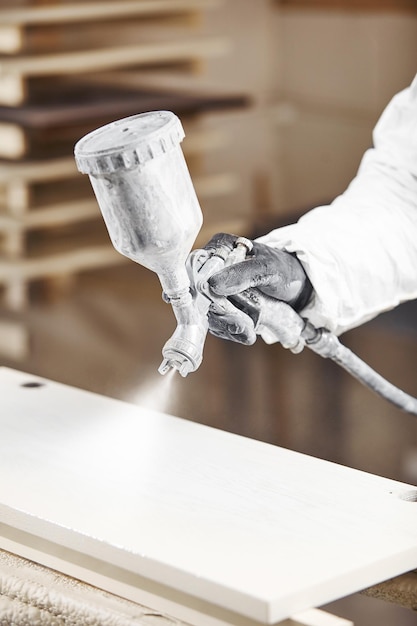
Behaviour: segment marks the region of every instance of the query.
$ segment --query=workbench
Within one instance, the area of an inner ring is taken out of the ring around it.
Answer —
[[[34,611],[65,613],[69,625],[72,605],[75,611],[89,611],[82,603],[83,592],[93,598],[91,624],[151,624],[182,621],[197,626],[260,626],[266,624],[343,625],[349,623],[314,608],[417,569],[417,488],[167,415],[5,368],[0,368],[0,578],[1,586],[0,623],[14,598]]]

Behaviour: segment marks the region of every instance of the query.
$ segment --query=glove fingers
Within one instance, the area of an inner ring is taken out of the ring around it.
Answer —
[[[229,297],[229,301],[237,308],[242,311],[251,318],[256,327],[261,310],[261,308],[266,299],[271,299],[257,289],[253,288],[250,288],[242,292]]]
[[[284,253],[278,257],[278,251],[271,251],[277,257],[273,257],[268,250],[267,254],[259,254],[259,256],[251,257],[242,262],[229,266],[214,274],[208,280],[210,287],[216,295],[232,296],[251,288],[257,288],[267,295],[288,302],[294,301],[299,295],[303,288],[303,276],[300,272],[299,263],[291,255]]]
[[[236,239],[238,238],[237,235],[221,232],[214,234],[204,247],[206,249],[214,249],[220,246],[226,245],[231,251],[233,249]]]
[[[221,257],[226,259],[230,253],[234,248],[235,243],[238,236],[225,233],[216,233],[204,247],[204,249]]]
[[[265,283],[265,277],[263,273],[265,269],[264,263],[254,259],[249,259],[244,261],[227,267],[211,276],[208,281],[211,288],[217,295],[229,296],[243,291],[251,287],[255,287],[262,283]]]
[[[252,345],[256,340],[256,334],[254,329],[254,325],[251,319],[241,311],[236,310],[236,313],[232,313],[218,314],[210,311],[208,316],[209,326],[210,333],[217,337],[248,345]]]

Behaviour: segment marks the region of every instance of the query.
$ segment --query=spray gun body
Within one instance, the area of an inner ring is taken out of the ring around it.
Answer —
[[[237,239],[235,247],[232,251],[226,250],[221,246],[217,249],[198,249],[191,253],[187,259],[186,265],[191,287],[190,295],[192,304],[189,308],[174,306],[174,310],[177,320],[177,327],[173,335],[167,342],[162,350],[164,359],[159,369],[160,373],[165,374],[171,367],[175,367],[184,376],[198,368],[202,361],[204,345],[208,329],[208,315],[210,310],[219,313],[224,313],[229,310],[237,311],[226,297],[217,296],[211,292],[207,280],[215,273],[221,270],[224,266],[243,261],[248,250],[252,249],[252,241],[242,237]],[[176,362],[181,354],[188,357],[183,364]],[[192,364],[193,369],[189,369]]]
[[[187,303],[177,303],[164,292],[164,298],[172,304],[177,323],[177,328],[162,349],[163,361],[158,371],[162,374],[166,373],[172,368],[176,368],[183,377],[199,368],[202,361],[204,345],[208,329],[208,311],[210,307],[210,300],[195,286],[205,282],[210,274],[221,269],[222,261],[217,257],[213,257],[214,264],[202,265],[197,255],[200,251],[192,257],[197,263],[187,262],[190,283],[195,287],[187,293]]]

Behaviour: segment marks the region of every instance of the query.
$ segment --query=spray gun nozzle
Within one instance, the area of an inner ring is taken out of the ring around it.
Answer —
[[[158,369],[158,371],[161,375],[165,375],[166,374],[172,369],[174,369],[174,365],[171,361],[167,359],[163,359],[162,363],[161,364]]]
[[[161,375],[165,375],[169,372],[174,370],[179,372],[182,377],[186,377],[188,374],[196,369],[190,361],[185,357],[182,362],[178,359],[168,358],[164,358],[158,370]]]

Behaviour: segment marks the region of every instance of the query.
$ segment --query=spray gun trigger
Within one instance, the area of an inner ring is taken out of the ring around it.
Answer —
[[[202,280],[197,283],[196,287],[199,293],[201,294],[210,301],[210,309],[220,314],[226,313],[226,308],[224,304],[225,298],[224,296],[218,296],[211,291],[207,280]]]

